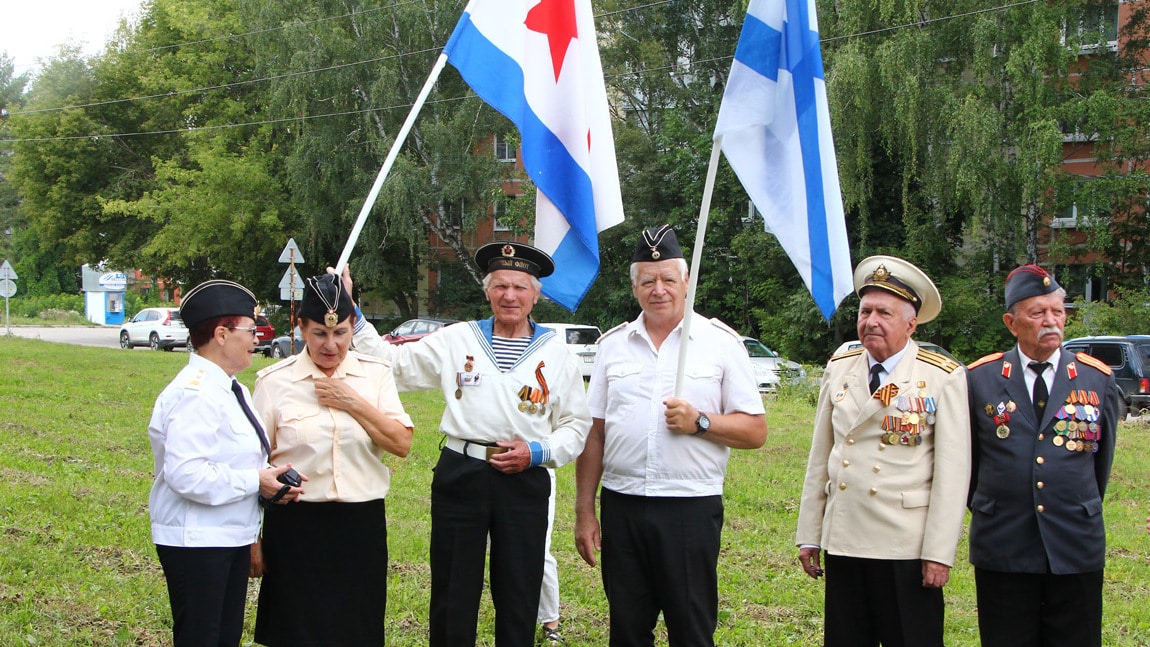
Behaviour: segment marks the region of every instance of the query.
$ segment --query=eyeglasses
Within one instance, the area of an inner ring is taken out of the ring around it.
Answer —
[[[236,330],[245,331],[249,333],[254,335],[257,330],[257,326],[244,327],[240,327],[232,326],[227,328],[230,330]]]

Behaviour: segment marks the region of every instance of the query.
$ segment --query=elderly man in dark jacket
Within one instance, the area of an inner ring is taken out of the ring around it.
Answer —
[[[1006,277],[1004,322],[1018,341],[1016,348],[982,358],[968,367],[972,452],[970,559],[975,568],[980,633],[983,647],[1088,647],[1101,645],[1102,592],[1105,545],[1102,503],[1113,461],[1116,425],[1122,408],[1121,394],[1107,365],[1083,353],[1073,355],[1062,350],[1065,292],[1045,270],[1033,264],[1017,268]]]

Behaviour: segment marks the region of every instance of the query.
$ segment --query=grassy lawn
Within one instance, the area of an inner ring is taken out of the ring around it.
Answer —
[[[0,555],[0,645],[169,645],[170,617],[165,586],[150,538],[146,501],[153,475],[146,426],[155,397],[188,359],[183,353],[127,352],[65,345],[0,336]],[[721,645],[817,645],[821,635],[822,584],[808,579],[798,568],[793,536],[813,414],[809,403],[771,397],[767,403],[770,435],[763,449],[733,453],[726,485],[726,520],[720,564],[720,624],[715,641]],[[439,393],[403,394],[403,400],[417,427],[415,446],[407,460],[390,460],[394,480],[388,502],[390,556],[387,627],[388,645],[425,645],[430,576],[427,563],[429,528],[429,486],[440,435],[436,431],[442,403]],[[1109,531],[1105,597],[1105,645],[1134,647],[1150,644],[1150,568],[1150,539],[1144,529],[1150,497],[1150,426],[1127,422],[1120,427],[1118,453],[1105,511]],[[598,571],[583,564],[572,545],[574,469],[572,465],[558,471],[558,506],[554,547],[559,564],[564,632],[569,645],[606,645],[607,614]],[[966,560],[964,539],[947,593],[947,645],[977,645],[973,574]],[[481,613],[480,644],[493,644],[493,611],[486,595]],[[250,641],[258,584],[251,587],[245,641]],[[251,387],[256,371],[272,361],[257,356],[255,366],[239,376]]]

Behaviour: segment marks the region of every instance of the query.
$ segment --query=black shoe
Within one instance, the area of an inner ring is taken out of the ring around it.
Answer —
[[[558,627],[550,628],[543,626],[543,637],[540,643],[541,646],[546,647],[556,647],[564,643],[560,633]]]

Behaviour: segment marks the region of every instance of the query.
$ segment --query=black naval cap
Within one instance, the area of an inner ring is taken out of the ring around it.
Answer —
[[[329,328],[334,327],[349,316],[353,314],[355,310],[351,297],[345,290],[341,279],[332,273],[307,278],[302,301],[297,316],[323,324]]]
[[[1038,265],[1028,264],[1016,268],[1009,273],[1005,282],[1005,297],[1007,310],[1020,301],[1031,297],[1044,295],[1052,293],[1060,289],[1059,285],[1047,271]]]
[[[497,270],[513,270],[525,272],[541,279],[552,274],[555,266],[551,257],[541,250],[526,244],[510,241],[496,241],[480,247],[475,254],[475,263],[485,275]]]
[[[642,232],[632,257],[632,262],[651,262],[684,257],[673,228],[666,224],[659,227],[647,229]]]
[[[194,287],[181,298],[180,315],[185,325],[189,328],[214,318],[226,316],[239,316],[254,317],[257,304],[257,300],[251,291],[235,282],[217,279],[204,282]]]

